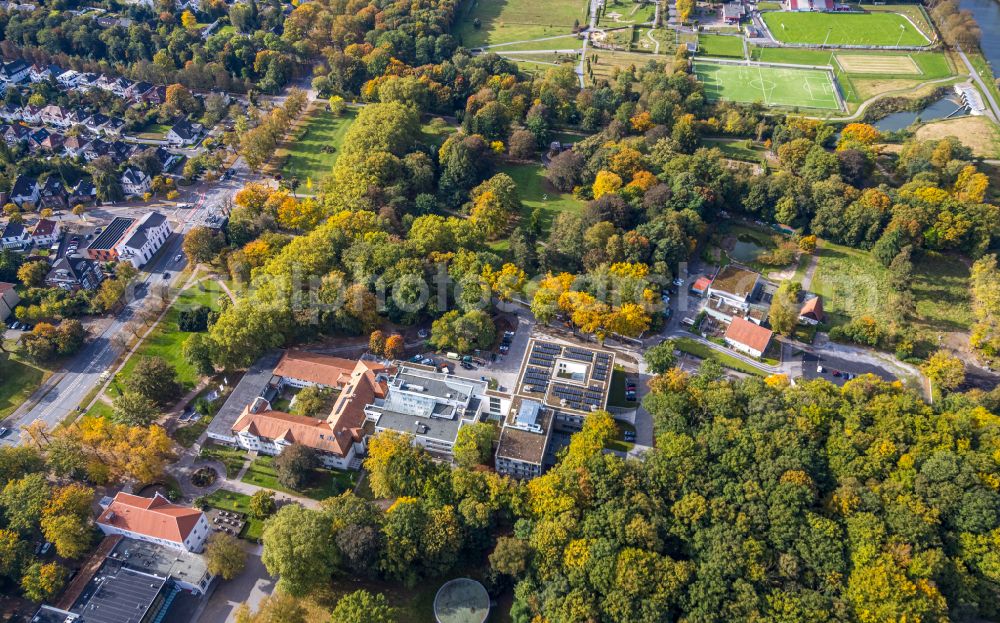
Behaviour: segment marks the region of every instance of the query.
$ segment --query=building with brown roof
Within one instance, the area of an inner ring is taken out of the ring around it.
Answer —
[[[817,296],[813,297],[805,301],[800,311],[799,320],[803,324],[816,325],[824,321],[825,319],[821,297]]]
[[[14,309],[20,301],[19,295],[17,294],[14,283],[0,282],[0,322],[5,322],[13,313]]]
[[[727,345],[737,350],[754,357],[761,357],[766,350],[773,335],[772,331],[740,317],[734,317],[725,332],[724,339]]]
[[[106,535],[119,534],[126,537],[193,552],[200,552],[210,532],[209,523],[204,513],[200,510],[171,503],[159,493],[150,498],[119,492],[97,519],[97,524]]]
[[[355,362],[346,374],[333,371],[348,360],[307,353],[294,353],[291,358],[287,353],[273,370],[273,377],[280,377],[283,382],[304,381],[303,376],[313,379],[312,385],[324,381],[342,381],[342,388],[326,420],[296,415],[274,410],[266,397],[258,396],[245,406],[242,413],[231,427],[233,441],[242,448],[274,456],[279,454],[288,446],[297,443],[314,449],[324,467],[340,469],[357,468],[360,462],[358,456],[364,452],[366,406],[377,400],[385,397],[387,390],[386,373],[393,371],[377,362],[363,360]]]
[[[296,387],[316,386],[334,389],[341,389],[349,382],[358,362],[352,360],[298,350],[289,350],[285,352],[274,371],[274,375],[282,378],[284,384]]]

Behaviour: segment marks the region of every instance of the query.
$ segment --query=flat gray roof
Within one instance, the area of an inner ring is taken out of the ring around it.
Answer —
[[[265,391],[272,377],[273,371],[280,360],[283,351],[271,351],[262,356],[249,368],[210,423],[206,432],[223,437],[233,437],[232,427],[241,414],[244,408]]]
[[[82,620],[88,623],[137,623],[155,605],[167,579],[125,568],[118,567],[118,563],[106,562],[98,572],[96,579],[92,581],[71,611],[79,614]]]
[[[125,566],[135,570],[163,577],[168,577],[191,584],[198,584],[207,572],[207,564],[202,556],[177,549],[169,548],[152,543],[124,537],[107,557],[122,562]]]
[[[439,417],[422,417],[418,415],[389,410],[377,405],[369,405],[369,410],[380,413],[376,426],[380,428],[413,434],[451,443],[455,441],[458,431],[462,424],[462,419],[454,415],[451,419]]]

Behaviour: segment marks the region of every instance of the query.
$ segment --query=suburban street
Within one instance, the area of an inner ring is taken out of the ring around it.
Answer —
[[[101,333],[89,336],[89,341],[77,355],[37,389],[30,399],[1,424],[12,431],[1,441],[16,445],[20,443],[21,428],[39,419],[50,428],[63,420],[78,407],[87,408],[80,404],[91,390],[102,382],[101,376],[116,360],[120,353],[112,338],[124,329],[126,324],[151,304],[150,292],[153,286],[166,282],[175,292],[189,276],[181,272],[186,264],[186,258],[174,263],[173,258],[180,253],[184,236],[192,228],[204,222],[205,218],[246,182],[250,172],[240,158],[232,167],[237,173],[230,179],[202,185],[184,193],[179,201],[192,204],[192,208],[186,210],[176,209],[169,217],[177,222],[170,237],[156,255],[141,271],[135,287],[136,294],[106,326]],[[105,206],[94,210],[90,214],[98,215],[104,210],[112,217],[122,211],[137,210],[140,214],[148,211],[149,207],[143,208]],[[166,280],[162,278],[163,271],[170,271],[171,277]]]

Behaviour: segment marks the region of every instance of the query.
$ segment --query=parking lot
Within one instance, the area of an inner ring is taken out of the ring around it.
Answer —
[[[873,374],[885,380],[894,381],[898,378],[887,370],[881,367],[861,362],[828,355],[818,355],[806,352],[803,356],[803,368],[802,373],[804,378],[810,379],[822,378],[838,385],[842,385],[856,376],[864,374]],[[823,371],[818,370],[821,366]]]

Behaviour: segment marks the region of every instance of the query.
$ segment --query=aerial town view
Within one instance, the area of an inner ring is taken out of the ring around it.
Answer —
[[[1000,623],[1000,73],[1000,0],[59,0],[0,0],[0,623]]]

